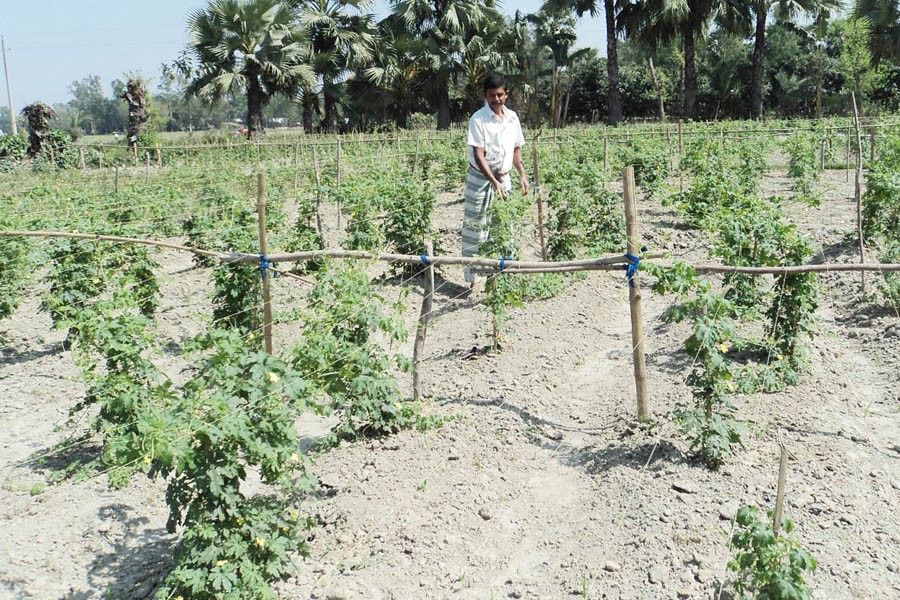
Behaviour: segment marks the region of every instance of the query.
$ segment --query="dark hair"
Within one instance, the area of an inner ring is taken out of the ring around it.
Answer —
[[[484,91],[492,89],[502,88],[500,87],[506,88],[506,79],[504,75],[497,73],[493,74],[490,74],[486,76],[483,83],[483,87]]]

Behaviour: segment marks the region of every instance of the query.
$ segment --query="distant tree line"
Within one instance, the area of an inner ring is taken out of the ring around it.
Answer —
[[[533,125],[563,126],[577,122],[619,123],[622,119],[701,119],[848,114],[851,90],[867,112],[900,110],[900,13],[897,0],[860,0],[846,12],[838,0],[606,0],[548,0],[536,14],[502,15],[492,0],[391,0],[389,15],[376,22],[367,0],[214,0],[188,17],[189,43],[177,58],[162,66],[161,77],[148,109],[152,125],[159,130],[205,129],[239,121],[252,133],[271,125],[300,124],[308,131],[370,130],[388,127],[435,126],[440,129],[462,121],[482,103],[480,83],[486,72],[505,72],[512,92],[510,103]],[[121,99],[128,76],[111,84],[112,96],[105,96],[98,76],[71,83],[72,102],[55,108],[61,124],[93,134],[126,130],[129,109]],[[605,58],[595,49],[574,50],[576,18],[585,14],[604,15],[608,30]]]

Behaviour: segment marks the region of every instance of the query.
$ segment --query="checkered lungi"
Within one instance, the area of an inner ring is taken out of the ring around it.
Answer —
[[[490,221],[490,207],[496,193],[490,182],[480,171],[469,166],[467,174],[463,223],[461,232],[462,244],[462,256],[467,257],[477,256],[481,245],[488,240]],[[481,277],[468,266],[464,270],[465,281],[476,282]],[[504,188],[509,187],[509,177],[507,173],[500,180]]]

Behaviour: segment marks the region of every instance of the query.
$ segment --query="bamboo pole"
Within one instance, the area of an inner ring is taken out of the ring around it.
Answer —
[[[272,324],[273,320],[270,293],[270,277],[268,271],[268,265],[261,265],[263,304],[263,331],[265,343],[265,349],[268,354],[273,354]],[[257,176],[258,183],[257,196],[257,206],[259,239],[260,255],[260,261],[267,260],[268,251],[266,225],[266,182],[265,173],[260,172]]]
[[[428,325],[431,319],[434,289],[434,265],[429,263],[424,274],[424,281],[423,300],[416,332],[413,357],[413,382],[414,400],[418,401],[422,398],[421,379],[421,363],[427,332]],[[425,239],[424,244],[425,256],[429,258],[433,256],[433,241]]]
[[[114,168],[114,193],[117,198],[119,191],[119,168],[117,164]]]
[[[781,452],[779,464],[778,482],[777,487],[776,505],[774,513],[773,532],[777,538],[781,525],[783,514],[788,458],[788,452],[786,448],[781,447]]]
[[[537,148],[537,137],[532,145],[533,172],[534,182],[534,191],[536,198],[538,214],[538,226],[541,249],[541,254],[543,261],[548,262],[549,260],[544,224],[543,203],[543,193],[541,187],[539,160]]]
[[[846,146],[846,159],[845,163],[846,165],[845,178],[845,182],[849,182],[850,172],[851,168],[850,163],[851,134],[852,130],[849,128],[847,129]]]
[[[869,161],[870,163],[874,162],[875,158],[876,136],[876,127],[870,127],[869,132],[870,132],[869,157]]]
[[[162,162],[160,146],[157,142],[156,147],[156,157],[157,167],[160,172],[162,168]]]
[[[84,151],[83,147],[79,147],[79,165],[81,170],[84,170],[86,168],[85,163],[85,158]]]
[[[609,162],[608,158],[609,142],[608,135],[604,135],[603,156],[603,164],[604,172],[607,173],[609,169]]]
[[[414,178],[416,175],[418,166],[420,150],[420,133],[417,129],[416,133],[415,146],[415,153],[413,162],[412,167],[412,174]]]
[[[857,214],[857,226],[860,263],[865,263],[865,251],[862,218],[861,184],[862,172],[862,146],[861,129],[858,109],[854,92],[851,92],[853,110],[854,122],[856,130],[857,146],[855,181],[854,185]],[[861,272],[861,291],[865,295],[865,273]]]
[[[145,180],[146,183],[149,183],[150,178],[151,160],[150,152],[148,151],[146,154]]]
[[[316,204],[315,208],[316,212],[317,232],[320,240],[324,240],[323,222],[322,221],[320,208],[321,200],[321,179],[316,146],[313,146],[313,163],[316,182]]]
[[[648,401],[647,379],[643,333],[643,324],[641,304],[641,294],[637,272],[629,281],[629,296],[634,364],[634,374],[637,398],[638,418],[643,421],[650,417],[650,413]],[[627,253],[633,256],[639,256],[641,246],[636,204],[634,170],[632,166],[626,166],[623,172],[624,199],[625,207]]]
[[[336,145],[336,186],[340,188],[342,181],[342,170],[341,166],[342,160],[342,147],[340,138],[338,138]],[[338,193],[336,202],[337,218],[337,224],[338,230],[342,229],[341,194]]]

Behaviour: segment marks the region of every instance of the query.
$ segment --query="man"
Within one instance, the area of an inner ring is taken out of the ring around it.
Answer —
[[[465,208],[462,231],[462,255],[466,257],[477,256],[480,247],[488,238],[491,201],[496,197],[502,198],[512,190],[512,184],[509,172],[513,166],[518,171],[521,193],[528,195],[529,185],[522,160],[522,147],[524,139],[520,122],[515,112],[504,106],[508,96],[505,79],[501,74],[487,75],[483,83],[485,106],[475,112],[469,120],[468,147],[468,170],[465,195]],[[470,283],[471,294],[477,295],[484,286],[484,278],[475,273],[470,267],[465,267],[465,280]]]

